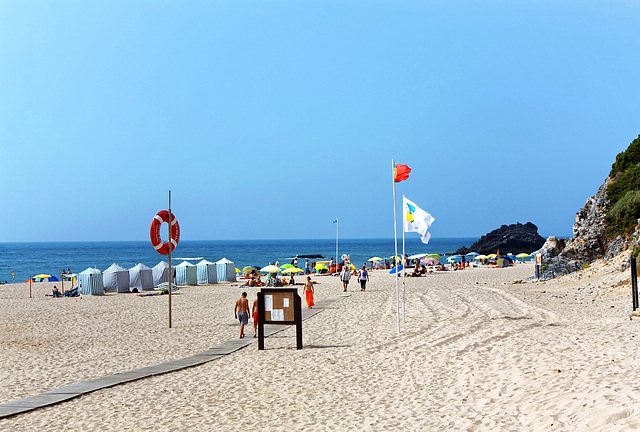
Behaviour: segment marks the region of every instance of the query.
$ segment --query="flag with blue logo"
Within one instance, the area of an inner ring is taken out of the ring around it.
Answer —
[[[420,208],[411,201],[409,200],[403,195],[403,228],[404,232],[418,232],[421,236],[421,241],[426,244],[428,243],[431,236],[428,230],[435,219],[428,213]]]

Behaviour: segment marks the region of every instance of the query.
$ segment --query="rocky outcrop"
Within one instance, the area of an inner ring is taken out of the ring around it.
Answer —
[[[466,254],[474,251],[483,254],[488,254],[495,253],[499,250],[501,254],[513,253],[514,255],[523,252],[528,252],[539,249],[545,243],[545,239],[538,234],[537,230],[537,226],[530,222],[523,225],[519,223],[510,225],[503,225],[499,228],[483,236],[475,243],[468,248],[464,247],[459,249],[455,254]]]
[[[583,266],[599,259],[608,260],[618,255],[628,248],[634,236],[623,237],[619,236],[614,239],[607,238],[606,210],[609,204],[607,197],[607,188],[612,181],[611,177],[607,178],[595,195],[587,199],[585,204],[576,214],[573,229],[573,237],[569,239],[559,239],[555,237],[549,237],[539,251],[542,256],[544,266],[543,279],[547,279],[560,276],[580,270]]]

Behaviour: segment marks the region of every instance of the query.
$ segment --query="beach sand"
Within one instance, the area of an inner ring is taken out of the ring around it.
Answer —
[[[579,273],[551,281],[519,283],[533,274],[533,264],[521,264],[505,269],[481,268],[436,273],[420,278],[406,278],[406,317],[401,335],[397,333],[395,280],[384,271],[373,271],[367,291],[362,293],[352,278],[349,295],[303,323],[304,350],[295,350],[295,329],[291,328],[266,339],[264,351],[257,351],[257,344],[203,365],[106,389],[59,404],[0,420],[0,430],[273,430],[341,431],[346,430],[614,430],[640,429],[640,347],[640,318],[629,319],[631,304],[628,270],[621,272],[621,260],[595,265]],[[168,329],[168,296],[144,297],[124,293],[56,299],[45,298],[53,283],[34,284],[33,298],[29,298],[29,284],[0,285],[0,402],[25,397],[84,380],[191,355],[238,336],[239,327],[233,316],[233,304],[244,289],[252,302],[257,290],[224,284],[181,288],[173,298],[173,329]],[[337,277],[317,276],[316,300],[343,295]],[[254,334],[251,321],[247,334]]]

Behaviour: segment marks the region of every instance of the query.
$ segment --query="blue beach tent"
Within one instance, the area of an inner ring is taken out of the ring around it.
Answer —
[[[216,263],[217,269],[217,276],[218,282],[227,281],[235,282],[236,280],[235,264],[231,261],[225,258],[223,258]]]
[[[103,273],[103,283],[104,291],[122,293],[129,292],[129,271],[126,269],[114,263],[107,269]]]
[[[196,265],[197,271],[197,284],[212,284],[217,283],[217,265],[204,259]]]
[[[148,267],[142,263],[138,263],[138,264],[129,270],[130,288],[132,291],[136,287],[138,291],[147,290],[153,290],[154,286],[153,281],[153,271]]]
[[[197,285],[197,270],[195,265],[187,261],[184,261],[176,267],[176,275],[177,285]]]
[[[100,295],[104,294],[103,277],[101,271],[97,269],[92,268],[88,268],[82,272],[78,276],[82,295]]]

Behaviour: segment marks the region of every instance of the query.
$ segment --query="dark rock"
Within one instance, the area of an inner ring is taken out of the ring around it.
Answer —
[[[517,254],[523,252],[529,253],[530,251],[539,249],[545,243],[545,239],[538,234],[537,230],[537,226],[530,222],[523,224],[519,223],[510,225],[503,225],[499,228],[481,237],[476,243],[472,244],[469,248],[463,247],[457,250],[455,254],[466,254],[474,251],[483,254],[488,254],[495,253],[499,250],[501,254],[505,255],[508,253]]]

